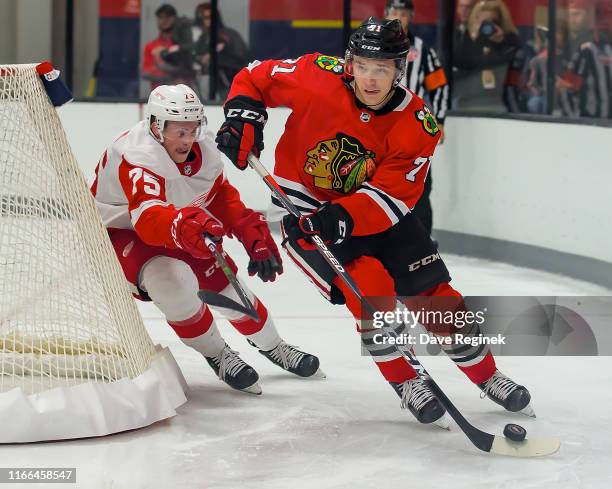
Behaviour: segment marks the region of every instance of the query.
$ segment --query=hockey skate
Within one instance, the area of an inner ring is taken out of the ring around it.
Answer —
[[[259,352],[273,363],[283,369],[300,377],[313,377],[324,378],[325,376],[319,368],[319,360],[317,356],[300,351],[296,347],[281,340],[279,344],[274,349],[267,351],[259,349]],[[253,342],[247,340],[252,346],[257,347]]]
[[[259,376],[256,371],[239,357],[237,352],[233,350],[226,344],[223,349],[217,356],[211,357],[204,357],[219,378],[221,380],[234,389],[253,394],[260,395],[262,391],[258,383]]]
[[[446,410],[432,392],[422,377],[416,377],[401,383],[389,382],[401,399],[401,409],[409,409],[419,422],[425,424],[432,423],[441,428],[449,430],[449,424],[445,416]]]
[[[534,411],[530,405],[531,396],[528,390],[523,386],[517,384],[498,370],[496,370],[490,379],[477,385],[482,391],[481,398],[487,397],[511,412],[520,412],[531,417],[536,417]]]

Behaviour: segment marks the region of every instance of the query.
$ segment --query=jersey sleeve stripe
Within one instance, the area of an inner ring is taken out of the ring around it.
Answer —
[[[130,211],[131,220],[134,227],[138,221],[143,213],[148,209],[154,206],[162,206],[166,207],[170,204],[161,200],[146,200],[139,205],[136,209]]]
[[[403,201],[392,196],[380,189],[368,183],[366,183],[361,186],[360,190],[363,189],[368,189],[376,193],[388,203],[388,204],[400,218],[410,212],[410,209]]]
[[[307,213],[311,213],[317,209],[314,207],[305,207],[295,202],[295,198],[294,200],[290,195],[289,199],[295,206],[300,212]],[[276,197],[272,196],[272,203],[276,206],[284,210],[286,210],[285,209],[281,202]]]
[[[398,223],[401,218],[403,217],[401,213],[393,203],[386,199],[381,195],[377,192],[371,189],[364,189],[363,187],[356,193],[360,193],[364,194],[377,204],[387,216],[390,221],[392,226]]]
[[[283,177],[274,176],[280,187],[289,195],[291,195],[301,200],[305,204],[310,205],[314,207],[319,207],[322,203],[314,197],[306,187],[298,183],[282,178]]]
[[[317,208],[321,206],[321,202],[302,193],[286,187],[280,186],[281,189],[289,196],[293,198],[292,201],[297,201],[301,205],[305,207],[313,208]]]

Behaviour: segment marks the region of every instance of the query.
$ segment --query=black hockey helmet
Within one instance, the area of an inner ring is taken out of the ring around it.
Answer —
[[[414,5],[413,0],[387,0],[385,8],[386,12],[391,9],[404,9],[414,11]]]
[[[410,41],[397,19],[390,20],[368,17],[355,31],[350,37],[345,57],[347,75],[352,76],[352,65],[354,56],[379,59],[390,59],[395,61],[397,72],[394,86],[398,85],[404,76],[406,68],[406,58],[410,48]]]
[[[396,59],[405,58],[408,53],[410,46],[410,42],[402,28],[400,22],[396,19],[391,20],[368,17],[355,31],[350,37],[348,49],[353,56],[358,56],[370,58],[387,59]]]

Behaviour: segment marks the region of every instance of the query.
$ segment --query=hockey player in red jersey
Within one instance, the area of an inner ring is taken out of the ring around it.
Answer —
[[[416,418],[423,423],[437,422],[444,414],[444,408],[406,359],[388,345],[375,345],[371,340],[372,328],[361,322],[361,303],[307,240],[316,233],[329,244],[331,250],[355,280],[364,296],[385,296],[391,299],[386,307],[394,308],[396,296],[455,297],[455,308],[463,305],[461,295],[450,286],[448,271],[428,234],[411,212],[423,189],[423,184],[441,133],[434,116],[420,97],[401,85],[410,44],[398,21],[369,18],[352,34],[345,60],[316,53],[302,56],[298,59],[255,61],[237,75],[225,105],[226,118],[217,135],[218,148],[240,169],[246,169],[248,153],[258,154],[263,147],[263,128],[267,118],[266,107],[286,106],[292,110],[276,149],[275,180],[304,215],[301,219],[285,214],[282,223],[285,251],[331,303],[345,304],[356,319],[363,340],[381,372]],[[457,365],[488,397],[508,410],[531,413],[529,391],[497,370],[495,361],[485,345],[469,346],[452,344],[444,346],[445,351]],[[462,330],[466,334],[478,334],[478,325]],[[273,198],[273,203],[282,211],[281,204]]]
[[[124,272],[137,299],[154,301],[183,342],[200,352],[222,381],[236,389],[259,394],[258,374],[227,345],[218,330],[209,308],[197,296],[198,289],[207,289],[229,297],[238,302],[239,298],[204,242],[205,234],[220,243],[223,236],[234,236],[243,244],[250,259],[248,269],[250,275],[256,274],[264,281],[273,281],[282,271],[282,262],[263,216],[244,206],[237,191],[226,179],[219,153],[206,126],[203,106],[192,89],[184,85],[164,86],[153,89],[148,101],[146,119],[118,137],[104,153],[97,167],[92,192]],[[282,368],[302,377],[312,376],[318,369],[318,357],[301,351],[281,339],[265,307],[245,286],[245,290],[259,316],[259,322],[234,310],[221,309],[222,313],[239,332],[268,359]],[[230,257],[225,257],[235,273],[237,268]]]

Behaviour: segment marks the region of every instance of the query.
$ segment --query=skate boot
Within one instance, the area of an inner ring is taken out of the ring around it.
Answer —
[[[477,385],[482,391],[481,398],[487,397],[511,412],[521,412],[531,417],[535,417],[535,413],[529,404],[531,399],[529,391],[523,386],[517,384],[498,370],[496,370],[490,379]]]
[[[259,376],[256,371],[239,357],[237,352],[233,350],[226,344],[224,348],[217,356],[211,357],[204,357],[219,378],[221,380],[234,389],[253,394],[259,395],[262,391],[258,383]]]
[[[318,373],[319,378],[324,375],[319,368],[319,360],[316,356],[298,350],[295,346],[288,344],[281,340],[279,344],[273,349],[268,351],[260,350],[258,351],[276,365],[289,372],[301,377],[311,377]],[[252,346],[257,347],[252,341],[247,340]]]
[[[389,382],[401,399],[401,408],[404,409],[408,408],[420,423],[426,424],[433,423],[444,429],[449,429],[449,425],[444,416],[446,411],[440,402],[435,396],[423,379],[419,377],[415,377],[402,383]]]

